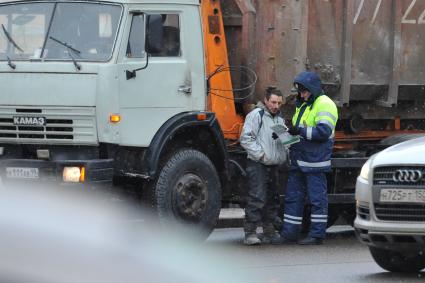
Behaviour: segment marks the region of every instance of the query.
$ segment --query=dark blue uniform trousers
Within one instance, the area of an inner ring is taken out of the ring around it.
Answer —
[[[283,237],[294,240],[297,239],[301,228],[304,205],[306,196],[307,194],[311,207],[311,223],[309,235],[311,237],[324,239],[325,235],[327,223],[328,206],[327,191],[327,183],[325,173],[305,173],[297,169],[292,169],[289,173],[288,181],[285,194],[284,219],[282,231],[281,233]]]

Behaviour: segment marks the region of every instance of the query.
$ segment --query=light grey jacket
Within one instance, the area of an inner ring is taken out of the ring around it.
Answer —
[[[260,162],[266,165],[277,165],[285,163],[287,156],[287,149],[278,138],[275,140],[271,137],[273,132],[270,127],[275,124],[281,124],[285,125],[284,119],[278,115],[272,116],[266,107],[262,102],[258,102],[256,108],[247,115],[245,121],[240,138],[240,142],[242,146],[248,153],[248,158],[254,161]],[[261,118],[260,110],[264,110],[264,114]],[[262,156],[264,158],[260,160]]]

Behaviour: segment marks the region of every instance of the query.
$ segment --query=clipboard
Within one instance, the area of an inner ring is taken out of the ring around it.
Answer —
[[[298,135],[294,136],[288,133],[288,129],[285,125],[281,124],[276,124],[271,126],[272,131],[276,133],[278,136],[280,141],[286,146],[287,146],[300,142],[300,138]]]

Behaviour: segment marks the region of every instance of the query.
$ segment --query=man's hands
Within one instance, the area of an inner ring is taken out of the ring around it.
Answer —
[[[298,135],[300,134],[300,130],[299,127],[296,127],[292,126],[288,129],[288,133],[292,135]]]
[[[274,132],[272,134],[272,139],[275,140],[279,138],[277,134]]]

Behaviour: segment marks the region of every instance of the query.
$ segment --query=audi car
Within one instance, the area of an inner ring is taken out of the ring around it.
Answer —
[[[425,137],[422,137],[394,145],[370,157],[361,170],[356,183],[356,204],[357,214],[354,225],[357,237],[363,243],[368,245],[372,256],[376,263],[384,269],[393,272],[418,272],[425,268]]]

